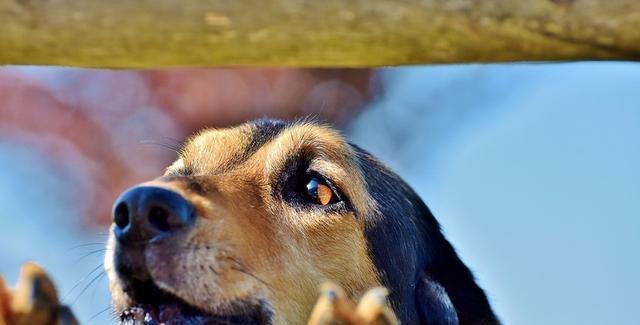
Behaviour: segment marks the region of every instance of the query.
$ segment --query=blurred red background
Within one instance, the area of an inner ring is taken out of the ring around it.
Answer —
[[[154,71],[107,71],[71,69],[52,69],[49,74],[31,74],[27,68],[5,68],[0,71],[0,138],[10,139],[44,152],[54,166],[65,174],[83,196],[77,198],[87,225],[103,225],[109,223],[111,204],[120,192],[132,185],[159,176],[163,170],[176,156],[171,147],[177,147],[187,136],[204,127],[222,127],[261,117],[290,119],[309,115],[340,127],[353,118],[373,95],[371,70],[239,69],[181,69]]]

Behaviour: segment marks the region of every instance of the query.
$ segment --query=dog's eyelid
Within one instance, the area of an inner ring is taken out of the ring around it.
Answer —
[[[329,177],[325,176],[322,172],[312,169],[308,169],[306,172],[307,178],[316,177],[320,179],[326,183],[332,190],[336,190],[336,187]]]

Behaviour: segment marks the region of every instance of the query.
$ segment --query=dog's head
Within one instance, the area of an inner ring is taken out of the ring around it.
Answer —
[[[190,139],[181,151],[180,156],[167,170],[164,176],[126,191],[114,204],[114,218],[105,265],[108,272],[116,312],[124,317],[149,317],[157,321],[202,321],[228,323],[280,323],[303,324],[313,306],[320,283],[331,281],[343,287],[349,295],[356,297],[371,287],[385,285],[390,289],[392,303],[401,320],[420,318],[418,290],[424,276],[435,279],[450,291],[456,291],[459,286],[467,287],[472,278],[441,234],[437,224],[424,204],[404,182],[365,152],[349,144],[333,129],[313,123],[261,120],[232,128],[207,130]],[[466,302],[456,292],[448,292],[454,303],[463,306]],[[451,270],[462,274],[446,275]]]

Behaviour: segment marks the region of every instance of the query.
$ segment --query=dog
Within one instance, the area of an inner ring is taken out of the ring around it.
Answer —
[[[158,178],[126,190],[114,203],[112,224],[105,259],[114,309],[122,324],[396,324],[500,324],[485,294],[444,236],[437,221],[419,196],[397,175],[366,151],[346,141],[331,127],[305,120],[288,122],[264,119],[229,128],[205,130],[189,139],[179,153],[178,159]],[[322,293],[318,300],[318,287],[324,283]]]

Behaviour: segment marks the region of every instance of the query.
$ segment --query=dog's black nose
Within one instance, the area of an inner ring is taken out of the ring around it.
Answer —
[[[143,244],[160,240],[172,235],[194,223],[195,219],[194,208],[187,200],[177,193],[160,187],[140,186],[129,189],[121,195],[114,204],[113,213],[114,233],[117,240],[123,244]]]

